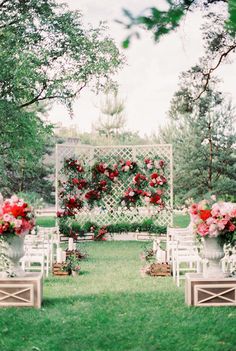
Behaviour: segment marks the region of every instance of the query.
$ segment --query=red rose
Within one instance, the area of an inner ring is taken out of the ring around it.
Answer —
[[[154,173],[151,175],[151,179],[154,179],[158,177],[158,173]]]
[[[205,221],[210,217],[211,217],[211,210],[207,209],[205,210],[200,210],[200,214],[199,215],[202,220]]]

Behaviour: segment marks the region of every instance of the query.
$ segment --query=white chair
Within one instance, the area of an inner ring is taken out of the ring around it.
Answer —
[[[51,238],[38,235],[27,235],[25,238],[25,254],[21,261],[22,268],[26,271],[41,271],[44,275],[48,276],[50,268],[52,267],[53,255],[53,247]]]
[[[185,234],[180,240],[180,236],[175,242],[172,242],[172,266],[173,278],[179,288],[180,283],[180,279],[185,276],[183,274],[187,272],[195,272],[199,273],[201,270],[201,264],[202,260],[198,253],[198,248],[191,234],[188,238]]]
[[[236,247],[233,247],[227,246],[223,249],[225,249],[225,256],[222,258],[221,263],[222,269],[224,273],[229,274],[236,273]]]
[[[173,250],[176,246],[176,241],[181,240],[181,242],[184,237],[191,238],[191,236],[194,240],[193,228],[192,230],[192,225],[190,222],[190,225],[188,227],[184,228],[179,228],[167,227],[166,247],[167,262],[170,263],[171,263],[172,259],[172,254]],[[178,238],[179,236],[179,240]]]

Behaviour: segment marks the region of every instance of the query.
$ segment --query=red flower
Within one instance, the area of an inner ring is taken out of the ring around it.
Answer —
[[[151,179],[154,179],[158,177],[158,173],[154,173],[151,175]]]
[[[72,182],[74,185],[79,184],[79,182],[78,178],[72,178]]]
[[[161,202],[161,197],[157,194],[153,194],[150,199],[150,203],[156,204],[160,204]]]
[[[207,209],[203,210],[200,210],[200,214],[199,215],[202,220],[205,221],[210,217],[211,217],[211,210]]]
[[[26,206],[27,208],[27,204],[25,203],[21,206],[16,205],[16,204],[12,206],[11,211],[12,214],[15,218],[20,217],[25,217],[27,213]]]

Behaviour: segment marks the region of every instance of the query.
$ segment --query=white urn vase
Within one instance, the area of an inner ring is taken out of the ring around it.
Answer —
[[[223,249],[223,245],[222,245],[218,242],[217,237],[204,237],[203,239],[203,243],[202,258],[207,259],[208,263],[204,269],[203,272],[203,276],[206,278],[223,278],[226,276],[225,275],[222,270],[221,265],[221,260],[224,256],[225,254]]]
[[[5,260],[5,267],[3,272],[2,275],[10,277],[21,277],[25,275],[25,271],[21,268],[20,264],[20,260],[24,255],[24,236],[22,237],[15,235],[14,236],[10,236],[1,242],[1,252]]]

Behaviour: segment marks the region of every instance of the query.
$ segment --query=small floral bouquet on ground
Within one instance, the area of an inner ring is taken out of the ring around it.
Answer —
[[[236,240],[236,205],[232,203],[226,202],[215,202],[207,200],[200,201],[202,202],[192,204],[190,208],[190,214],[192,222],[194,226],[194,230],[195,234],[199,237],[218,237],[219,242],[223,244],[235,244]]]
[[[12,197],[3,201],[2,195],[0,198],[0,238],[4,239],[10,236],[18,236],[22,237],[27,234],[32,230],[35,225],[34,215],[32,210],[29,206],[24,200],[19,198],[14,194]]]
[[[79,260],[76,256],[77,255],[69,255],[71,256],[67,256],[65,263],[63,265],[63,271],[67,271],[69,274],[69,276],[73,272],[79,273],[81,269],[80,265],[80,261]]]

